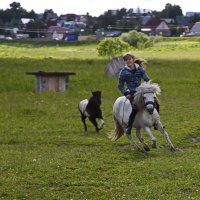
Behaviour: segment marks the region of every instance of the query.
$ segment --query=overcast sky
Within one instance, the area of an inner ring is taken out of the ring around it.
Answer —
[[[93,16],[98,16],[102,14],[106,11],[110,9],[116,9],[127,8],[125,9],[135,8],[148,9],[160,11],[164,9],[166,4],[169,3],[173,5],[178,5],[182,8],[184,16],[187,11],[200,12],[200,8],[198,0],[0,0],[0,9],[4,10],[10,7],[9,5],[14,2],[20,3],[22,7],[28,11],[34,10],[37,13],[43,13],[45,9],[52,9],[57,15],[70,13],[77,14],[84,14],[88,13]]]

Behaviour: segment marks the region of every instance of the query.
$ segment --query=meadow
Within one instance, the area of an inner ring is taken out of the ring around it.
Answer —
[[[200,38],[175,38],[159,42],[154,47],[144,50],[132,49],[136,56],[145,58],[149,62],[145,69],[152,80],[160,85],[162,91],[159,97],[161,108],[160,117],[176,149],[174,153],[170,152],[166,141],[158,131],[152,130],[157,139],[158,148],[147,152],[134,150],[129,140],[125,135],[116,142],[109,141],[108,136],[114,128],[114,122],[112,116],[112,107],[116,98],[121,95],[117,88],[117,78],[105,76],[104,72],[109,60],[98,56],[96,49],[96,43],[74,43],[54,41],[48,42],[0,41],[0,158],[0,199],[35,200],[39,199],[56,200],[135,200],[184,200],[191,199],[196,200],[200,199],[200,80]],[[87,120],[88,132],[84,130],[77,107],[80,100],[88,98],[93,90],[102,90],[102,108],[105,121],[104,129],[97,133],[92,125]],[[70,77],[68,91],[59,93],[47,92],[39,93],[35,92],[35,77],[26,75],[27,71],[40,71],[72,71],[77,74]],[[150,145],[152,141],[143,133],[144,140]],[[140,145],[133,131],[132,135]]]

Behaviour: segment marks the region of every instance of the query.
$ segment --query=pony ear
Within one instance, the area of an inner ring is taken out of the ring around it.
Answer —
[[[90,92],[94,95],[95,94],[99,94],[103,93],[99,90],[95,90],[97,91],[92,91]]]

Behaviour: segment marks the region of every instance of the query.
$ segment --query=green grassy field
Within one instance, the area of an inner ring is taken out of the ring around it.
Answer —
[[[183,49],[181,40],[177,45],[176,39],[173,46],[171,41],[163,41],[154,48],[141,51],[133,50],[137,57],[145,57],[148,61],[147,72],[153,81],[160,85],[162,92],[160,97],[161,111],[161,119],[176,149],[176,153],[171,153],[165,140],[158,131],[152,130],[157,139],[158,149],[153,149],[149,152],[135,151],[126,136],[115,142],[111,142],[107,136],[114,128],[114,122],[112,116],[112,107],[115,100],[120,94],[117,89],[117,78],[104,76],[104,70],[108,63],[108,59],[98,57],[95,43],[78,45],[65,43],[0,42],[0,148],[0,199],[15,199],[19,200],[48,199],[94,200],[98,199],[107,200],[152,200],[199,199],[200,187],[200,161],[199,156],[200,150],[200,49],[198,41],[186,41]],[[105,121],[105,128],[97,134],[95,128],[88,122],[88,131],[84,132],[83,127],[77,107],[79,101],[90,96],[91,90],[102,90],[102,108]],[[74,71],[76,75],[70,76],[69,87],[65,93],[35,93],[35,77],[24,75],[28,71],[39,71]],[[146,143],[151,144],[150,138],[143,133]],[[134,133],[133,134],[136,141],[140,145]],[[193,42],[197,44],[190,47]]]

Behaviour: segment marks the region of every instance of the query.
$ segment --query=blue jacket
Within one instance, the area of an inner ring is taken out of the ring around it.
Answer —
[[[121,92],[121,93],[125,95],[130,94],[134,94],[136,92],[136,88],[141,85],[141,80],[148,81],[150,80],[144,69],[144,68],[139,65],[135,63],[136,69],[135,71],[130,70],[129,67],[126,66],[120,71],[119,76],[118,84],[118,88]],[[126,87],[125,89],[125,85],[126,83]]]

